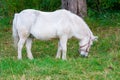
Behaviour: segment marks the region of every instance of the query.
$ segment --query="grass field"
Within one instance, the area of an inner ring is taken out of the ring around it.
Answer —
[[[109,20],[104,22],[105,19],[98,20],[86,19],[87,22],[94,34],[98,36],[99,37],[98,42],[94,42],[94,45],[91,47],[90,52],[88,58],[84,58],[82,57],[78,54],[78,50],[79,46],[78,45],[78,41],[74,38],[69,40],[68,43],[67,61],[64,61],[60,59],[55,59],[55,57],[57,49],[57,44],[58,40],[46,41],[44,41],[34,40],[32,48],[33,56],[34,56],[34,60],[29,60],[26,56],[26,51],[24,46],[23,55],[23,59],[21,60],[17,60],[17,52],[13,46],[11,26],[4,23],[4,20],[1,20],[0,27],[0,80],[119,80],[120,78],[120,15],[119,18],[113,16],[111,21]]]

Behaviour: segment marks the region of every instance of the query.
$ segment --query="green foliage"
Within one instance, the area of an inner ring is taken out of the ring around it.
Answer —
[[[32,9],[36,9],[46,11],[52,11],[57,9],[60,8],[61,4],[61,1],[59,0],[0,0],[0,5],[1,3],[0,8],[1,6],[0,11],[0,15],[5,16],[13,16],[14,13],[19,12],[24,9],[29,9],[27,8]]]
[[[97,11],[102,10],[100,11],[109,10],[120,10],[120,5],[119,7],[120,3],[120,0],[87,0],[88,6],[88,7]]]
[[[116,16],[119,16],[120,16],[120,5],[119,7],[120,3],[120,0],[87,0],[88,13],[88,17],[92,19],[92,17],[95,21],[95,19],[98,20],[98,23],[101,24],[109,26],[109,24],[114,23],[112,25],[120,26],[118,25],[120,25],[119,21],[120,21],[119,17],[118,19]],[[117,18],[116,19],[114,22],[113,20],[115,17],[116,17]]]
[[[120,3],[120,0],[87,0],[88,8],[93,10],[94,11],[98,13],[102,13],[106,11],[107,9],[107,11],[114,10],[120,10],[120,5],[119,7]]]
[[[99,14],[92,11],[93,10],[88,10],[88,17],[85,18],[86,22],[87,21],[95,27],[94,24],[96,24],[96,27],[120,27],[120,11],[108,11],[104,13]],[[96,21],[95,22],[95,20],[96,20]],[[92,26],[91,25],[91,27],[92,27]]]

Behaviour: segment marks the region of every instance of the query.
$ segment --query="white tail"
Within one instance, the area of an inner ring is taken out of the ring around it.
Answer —
[[[14,33],[12,33],[14,41],[14,47],[17,48],[18,44],[17,46],[19,39],[18,33],[16,28],[17,24],[17,17],[18,13],[17,12],[14,16],[13,23],[12,32]]]

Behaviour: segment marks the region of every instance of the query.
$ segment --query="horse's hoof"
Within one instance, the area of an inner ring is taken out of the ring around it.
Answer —
[[[32,57],[31,57],[27,57],[31,60],[35,59]]]

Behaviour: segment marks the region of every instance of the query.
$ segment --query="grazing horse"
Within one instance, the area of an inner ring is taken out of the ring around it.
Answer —
[[[20,12],[21,13],[16,13],[14,16],[13,22],[13,26],[12,28],[13,32],[14,44],[16,45],[18,52],[18,59],[22,59],[22,50],[24,43],[26,43],[27,55],[27,56],[29,59],[33,59],[32,53],[31,50],[32,38],[34,37],[41,40],[49,40],[53,38],[58,38],[59,40],[58,44],[58,48],[56,58],[60,58],[62,53],[62,59],[65,60],[66,60],[67,44],[68,39],[74,37],[79,40],[79,44],[80,48],[79,51],[81,55],[86,56],[87,56],[90,48],[93,42],[93,41],[97,39],[97,37],[93,35],[93,34],[86,23],[85,23],[83,19],[78,16],[74,14],[69,11],[63,9],[54,11],[55,12],[44,12],[36,10],[31,9],[27,9]]]

